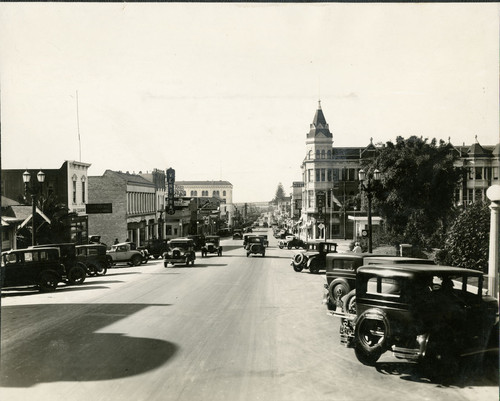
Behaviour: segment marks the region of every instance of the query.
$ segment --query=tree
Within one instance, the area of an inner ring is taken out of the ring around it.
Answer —
[[[396,143],[389,142],[380,149],[376,157],[367,165],[368,169],[379,169],[382,176],[380,185],[376,186],[374,193],[374,209],[378,210],[386,225],[388,232],[393,240],[393,244],[408,243],[421,247],[438,246],[441,235],[446,229],[447,219],[453,208],[454,192],[462,176],[463,172],[461,168],[455,168],[454,163],[458,156],[453,150],[452,146],[442,141],[438,144],[434,138],[430,143],[425,139],[413,136],[407,139],[400,137],[396,138]]]
[[[488,268],[489,246],[490,216],[489,208],[487,202],[476,202],[465,209],[457,218],[448,231],[443,250],[436,255],[438,263],[479,270],[486,273]]]
[[[273,202],[276,203],[284,199],[285,197],[285,192],[282,184],[281,181],[278,185],[275,196]]]

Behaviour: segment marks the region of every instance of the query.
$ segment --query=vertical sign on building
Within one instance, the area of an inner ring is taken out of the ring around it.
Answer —
[[[167,168],[167,195],[168,193],[167,201],[166,210],[168,214],[175,214],[174,195],[175,175],[175,171],[173,168],[169,168],[168,170]]]
[[[318,216],[318,221],[321,222],[323,221],[323,211],[325,203],[325,192],[318,192],[317,195]]]

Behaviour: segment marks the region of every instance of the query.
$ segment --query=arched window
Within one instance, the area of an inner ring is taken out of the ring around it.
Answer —
[[[330,159],[332,158],[332,154],[331,150],[328,150],[327,153],[327,158]]]
[[[325,150],[322,150],[321,153],[321,159],[325,159]]]
[[[85,203],[86,201],[86,195],[85,197],[86,191],[86,178],[87,177],[83,176],[81,178],[81,187],[82,199],[82,203]]]
[[[320,153],[319,149],[317,150],[316,151],[316,159],[319,159],[320,157]]]
[[[223,192],[223,196],[226,196],[226,191],[224,190]]]

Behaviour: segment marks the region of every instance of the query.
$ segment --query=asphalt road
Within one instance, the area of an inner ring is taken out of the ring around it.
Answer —
[[[327,315],[322,299],[324,275],[313,275],[305,271],[296,274],[288,264],[294,251],[278,249],[269,231],[270,245],[265,258],[257,256],[246,257],[239,241],[224,240],[224,255],[201,258],[199,253],[194,267],[164,267],[161,259],[136,267],[111,268],[106,276],[90,278],[80,287],[60,286],[55,293],[40,294],[31,290],[9,290],[3,292],[2,303],[0,400],[179,400],[188,401],[232,400],[298,401],[345,400],[454,400],[499,400],[498,380],[468,374],[450,384],[432,383],[419,375],[414,365],[394,359],[389,353],[385,353],[375,368],[363,366],[356,360],[353,350],[342,347],[339,342],[337,319]]]

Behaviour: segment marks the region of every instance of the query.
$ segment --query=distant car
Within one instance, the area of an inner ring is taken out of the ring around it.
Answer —
[[[374,266],[364,266],[357,269],[356,286],[356,312],[331,312],[341,318],[340,335],[341,343],[349,347],[353,347],[358,360],[365,365],[374,366],[384,352],[392,351],[395,357],[418,363],[429,378],[438,380],[444,376],[456,377],[462,357],[474,355],[487,355],[490,351],[498,356],[498,301],[491,296],[483,295],[483,274],[479,271],[455,267],[412,264],[393,265],[386,264]]]
[[[264,238],[260,236],[249,236],[247,240],[247,242],[245,246],[246,254],[247,257],[251,255],[252,254],[261,254],[263,258],[264,256],[265,258],[265,251]]]
[[[140,251],[136,249],[135,243],[127,242],[112,245],[111,249],[107,251],[107,255],[111,257],[113,265],[120,263],[126,263],[135,266],[139,266],[143,261],[144,255]]]
[[[243,236],[242,230],[240,229],[234,229],[233,232],[232,238],[235,239],[241,239]]]
[[[164,239],[149,239],[144,242],[142,246],[146,248],[151,256],[157,259],[162,256],[162,255],[167,249],[167,243],[168,241]]]
[[[220,244],[220,237],[218,236],[206,236],[205,239],[205,245],[202,247],[201,252],[202,257],[206,257],[208,253],[215,254],[216,254],[221,257],[222,253],[222,247]]]
[[[41,292],[45,292],[54,291],[57,287],[59,282],[62,282],[66,273],[65,268],[61,261],[59,249],[54,247],[40,247],[7,251],[1,254],[1,264],[4,271],[1,286],[5,287],[34,285],[38,286]]]
[[[316,274],[321,270],[326,270],[326,255],[330,253],[337,253],[337,243],[328,241],[316,240],[307,243],[307,246],[305,250],[298,253],[293,256],[291,264],[296,272],[300,272],[304,269],[309,269],[310,273]]]
[[[285,248],[289,249],[296,248],[294,249],[304,248],[307,244],[302,240],[298,238],[294,235],[288,235],[284,240],[280,240],[277,246],[281,249]]]
[[[195,245],[193,239],[187,238],[178,238],[168,241],[168,249],[163,255],[164,263],[164,267],[167,267],[169,263],[173,265],[177,264],[194,265],[196,257],[195,250]]]
[[[350,253],[331,253],[326,256],[326,279],[324,297],[324,302],[330,310],[335,310],[342,305],[344,301],[348,303],[347,309],[352,311],[355,301],[355,296],[351,295],[347,298],[343,298],[355,289],[356,277],[356,270],[363,265],[408,264],[423,264],[436,265],[432,260],[415,258],[385,255]]]
[[[203,235],[189,235],[185,238],[192,239],[194,243],[195,251],[200,251],[201,249],[205,243],[205,236]]]

